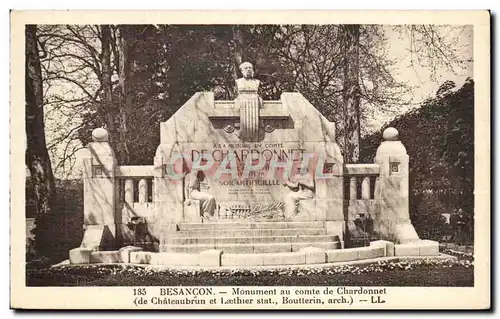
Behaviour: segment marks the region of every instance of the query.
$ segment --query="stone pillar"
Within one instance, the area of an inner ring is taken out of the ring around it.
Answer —
[[[181,153],[176,144],[161,144],[157,149],[154,159],[154,176],[153,183],[154,213],[155,219],[161,228],[160,232],[160,251],[165,236],[169,236],[173,232],[177,231],[177,224],[182,222],[183,216],[184,194],[183,186],[184,182],[183,178],[174,176],[172,173],[176,173],[182,176],[182,166],[180,158]]]
[[[98,128],[92,131],[93,142],[89,143],[88,148],[88,156],[84,160],[84,224],[85,232],[81,247],[94,249],[96,250],[114,247],[115,243],[116,230],[115,219],[115,177],[116,159],[113,151],[108,141],[108,132],[102,128]]]
[[[375,162],[380,165],[380,175],[377,181],[377,185],[376,198],[378,206],[378,213],[374,220],[374,227],[376,232],[380,234],[383,239],[387,239],[399,243],[405,243],[420,240],[410,220],[409,209],[409,159],[404,146],[398,139],[399,132],[394,128],[390,127],[383,132],[384,140],[378,148],[376,153]]]
[[[326,229],[328,234],[337,236],[343,247],[344,240],[345,227],[344,218],[344,205],[343,166],[343,158],[338,144],[334,142],[333,137],[330,138],[332,139],[316,149],[317,152],[324,153],[323,159],[324,163],[318,163],[317,167],[323,171],[324,178],[317,178],[321,175],[320,172],[316,172],[316,208],[318,212],[322,212],[321,219],[324,220]]]

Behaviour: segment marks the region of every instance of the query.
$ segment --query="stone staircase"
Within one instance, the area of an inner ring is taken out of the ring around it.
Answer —
[[[215,222],[213,223],[186,223],[178,225],[178,231],[162,239],[159,247],[160,252],[197,253],[210,249],[216,249],[221,250],[225,253],[270,253],[293,252],[298,251],[302,248],[312,246],[325,249],[337,249],[341,247],[338,236],[327,234],[324,222]]]

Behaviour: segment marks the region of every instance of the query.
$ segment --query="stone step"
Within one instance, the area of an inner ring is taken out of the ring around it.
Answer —
[[[279,229],[244,229],[206,230],[207,229],[199,230],[179,231],[175,233],[175,237],[190,237],[188,238],[197,237],[251,237],[274,236],[289,236],[312,235],[326,235],[326,228],[281,228]]]
[[[238,229],[276,229],[299,228],[324,228],[324,222],[256,222],[241,222],[227,221],[225,222],[219,222],[197,223],[186,223],[178,224],[178,228],[180,231],[201,230],[215,230]]]
[[[225,253],[230,253],[234,254],[243,253],[270,253],[293,252],[299,251],[301,248],[310,247],[316,247],[327,250],[340,248],[340,242],[337,241],[333,242],[316,242],[312,243],[308,242],[294,243],[258,243],[236,244],[199,244],[177,245],[160,245],[160,252],[193,253],[198,253],[205,250],[212,249],[216,249],[221,250]]]
[[[284,243],[307,242],[332,242],[339,237],[331,235],[297,235],[295,236],[279,236],[235,237],[167,237],[163,244],[168,245],[177,245],[200,244],[235,244],[268,243]]]

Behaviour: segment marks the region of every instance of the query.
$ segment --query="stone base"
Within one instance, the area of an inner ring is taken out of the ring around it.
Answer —
[[[420,240],[407,244],[401,244],[395,245],[395,256],[439,256],[439,243],[435,241],[427,240]]]
[[[170,266],[177,267],[192,266],[213,268],[222,267],[282,266],[293,265],[306,265],[345,262],[353,262],[372,261],[382,258],[405,258],[444,257],[439,254],[439,242],[428,240],[422,240],[408,244],[401,244],[395,245],[391,242],[382,240],[370,242],[370,246],[348,249],[327,249],[310,245],[299,249],[294,252],[264,253],[244,253],[240,252],[234,253],[229,253],[216,249],[210,249],[199,252],[186,253],[166,252],[161,253],[141,251],[140,247],[127,246],[117,251],[93,251],[87,248],[79,247],[70,251],[70,264],[103,263],[125,263]]]
[[[71,264],[86,264],[90,263],[90,256],[93,250],[93,249],[83,247],[79,247],[71,250],[70,249],[69,255],[69,259]]]
[[[127,246],[119,249],[120,259],[122,263],[130,263],[130,253],[133,252],[143,251],[143,248],[139,247],[129,246]]]
[[[370,246],[381,246],[383,247],[385,251],[384,255],[389,257],[394,256],[394,243],[393,243],[389,241],[381,240],[376,240],[378,241],[374,241],[370,242]]]
[[[199,265],[201,266],[216,267],[220,267],[221,263],[221,258],[222,252],[221,250],[211,249],[212,250],[208,250],[202,251],[199,255]]]
[[[121,256],[119,251],[95,251],[90,254],[90,263],[121,263]]]
[[[335,250],[326,250],[327,258],[327,262],[331,263],[334,262],[340,262],[361,260],[378,258],[382,257],[386,257],[386,250],[384,246],[378,245],[372,245],[374,246],[356,248]]]
[[[323,249],[316,247],[307,247],[299,250],[299,252],[301,252],[305,254],[305,263],[308,264],[322,264],[326,262],[326,251]]]

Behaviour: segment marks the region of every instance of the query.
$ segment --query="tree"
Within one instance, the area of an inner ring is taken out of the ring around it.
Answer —
[[[56,198],[54,178],[45,140],[44,114],[43,88],[40,63],[40,53],[38,48],[37,29],[36,25],[27,25],[25,30],[26,50],[25,75],[26,131],[27,140],[26,151],[26,164],[29,170],[36,200],[37,215],[36,220],[36,231],[37,249],[41,251],[47,249],[44,234],[46,228],[44,224],[47,219],[47,215],[51,215]]]
[[[26,120],[26,133],[27,137],[26,162],[31,175],[37,200],[37,210],[39,214],[49,214],[55,197],[54,188],[54,180],[51,165],[46,146],[44,126],[44,112],[43,91],[38,43],[35,25],[27,25],[25,30],[26,40],[26,57],[25,80]]]
[[[102,90],[102,86],[98,79],[102,76],[99,55],[100,47],[97,40],[98,30],[92,26],[50,25],[41,25],[37,27],[39,46],[43,53],[41,60],[41,68],[44,96],[44,121],[47,140],[47,148],[53,164],[53,171],[55,176],[65,178],[70,174],[75,163],[75,153],[83,147],[79,138],[78,131],[82,126],[86,125],[84,115],[92,111],[90,101],[97,101]]]
[[[360,37],[360,29],[359,25],[345,25],[343,28],[346,37],[344,50],[343,65],[343,92],[344,114],[344,119],[345,123],[344,128],[344,161],[347,163],[357,163],[359,159],[360,143],[361,132],[360,129],[360,96],[359,73],[359,65],[360,47],[359,43]]]
[[[411,217],[419,233],[426,236],[432,234],[437,239],[443,225],[441,213],[450,213],[461,210],[468,220],[473,221],[474,203],[474,82],[469,78],[461,88],[456,89],[455,83],[448,81],[444,82],[437,91],[436,96],[425,101],[420,108],[415,109],[400,116],[383,126],[381,130],[364,138],[361,157],[364,162],[372,162],[377,148],[380,144],[381,136],[384,129],[390,126],[397,128],[400,133],[400,138],[407,150],[410,160],[409,181],[410,191],[410,209]],[[473,230],[471,221],[469,231]]]

